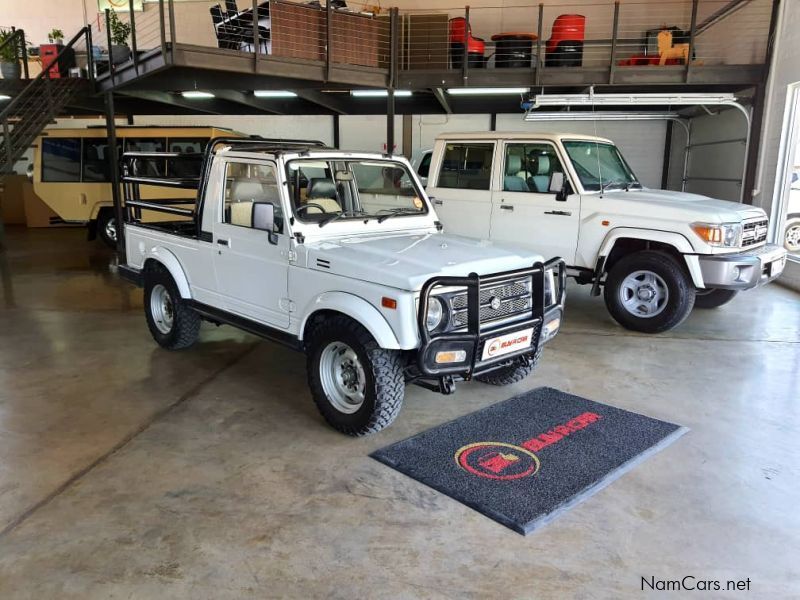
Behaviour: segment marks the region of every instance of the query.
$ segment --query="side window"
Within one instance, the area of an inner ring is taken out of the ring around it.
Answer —
[[[476,190],[489,190],[490,186],[493,150],[495,145],[491,143],[454,143],[446,145],[438,180],[437,186],[443,188],[471,189]]]
[[[432,154],[431,152],[427,152],[422,158],[418,167],[417,172],[420,177],[428,177],[429,173]]]
[[[106,138],[85,138],[83,141],[83,182],[106,182],[110,181],[110,157],[108,151],[108,146]]]
[[[506,149],[504,171],[504,190],[514,192],[550,193],[549,188],[550,179],[553,173],[563,173],[563,168],[554,148],[550,143],[526,143],[524,144],[507,144]]]
[[[164,152],[166,145],[166,138],[125,138],[125,152]],[[144,171],[141,175],[152,177],[166,177],[166,171],[167,161],[159,159],[157,160],[143,160]]]
[[[74,138],[50,138],[44,137],[42,141],[42,155],[41,178],[42,182],[79,182],[81,178],[81,140]]]
[[[257,203],[272,203],[275,207],[275,226],[273,232],[278,233],[283,233],[283,217],[280,200],[280,194],[274,165],[239,162],[228,162],[226,166],[225,187],[224,191],[222,221],[227,224],[252,228],[253,224],[253,205]]]
[[[167,173],[168,177],[181,178],[195,178],[200,176],[200,172],[202,168],[202,158],[196,159],[169,159],[167,167]],[[171,153],[190,154],[202,154],[209,139],[207,138],[170,138],[168,142],[168,147],[167,151]]]

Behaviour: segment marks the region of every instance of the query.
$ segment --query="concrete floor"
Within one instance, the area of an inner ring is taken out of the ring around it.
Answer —
[[[607,317],[603,304],[581,288],[571,289],[565,329],[548,349],[534,378],[501,390],[478,383],[461,385],[455,397],[443,397],[409,387],[403,412],[391,428],[370,438],[351,440],[327,428],[317,414],[306,386],[303,356],[233,330],[204,325],[201,343],[188,352],[170,353],[157,348],[148,333],[141,310],[141,292],[116,279],[109,269],[110,254],[76,230],[32,231],[9,229],[7,253],[0,255],[0,523],[0,598],[551,598],[641,598],[641,578],[751,579],[751,598],[800,596],[800,521],[797,455],[800,423],[800,296],[776,286],[741,295],[720,311],[696,311],[681,328],[656,338],[623,331]],[[367,457],[374,449],[542,384],[691,427],[691,433],[535,534],[524,537]]]

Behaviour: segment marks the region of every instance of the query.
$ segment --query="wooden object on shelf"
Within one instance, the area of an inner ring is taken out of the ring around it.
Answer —
[[[673,44],[673,34],[671,30],[666,29],[659,32],[658,37],[659,65],[666,65],[668,60],[673,59],[683,60],[683,64],[687,64],[689,59],[689,43]]]

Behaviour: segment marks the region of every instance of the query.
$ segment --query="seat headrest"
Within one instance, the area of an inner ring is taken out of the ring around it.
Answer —
[[[539,155],[537,158],[537,164],[536,175],[550,175],[550,157],[546,155]]]
[[[272,200],[268,196],[261,181],[255,179],[242,178],[233,181],[231,188],[231,201],[237,202],[252,201],[267,201]]]
[[[522,160],[520,156],[516,155],[508,155],[507,159],[506,168],[506,175],[512,176],[516,176],[518,172],[522,170]]]
[[[308,193],[308,198],[326,198],[335,199],[337,198],[336,187],[333,181],[327,178],[312,178],[309,180]]]

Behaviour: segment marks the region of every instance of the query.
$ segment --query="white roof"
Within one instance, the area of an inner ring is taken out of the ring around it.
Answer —
[[[570,133],[518,132],[520,131],[511,132],[493,131],[487,132],[470,132],[444,133],[436,137],[437,140],[501,140],[516,139],[529,140],[533,139],[551,141],[555,142],[562,140],[575,140],[598,141],[602,142],[613,143],[613,141],[608,139],[594,136]]]

